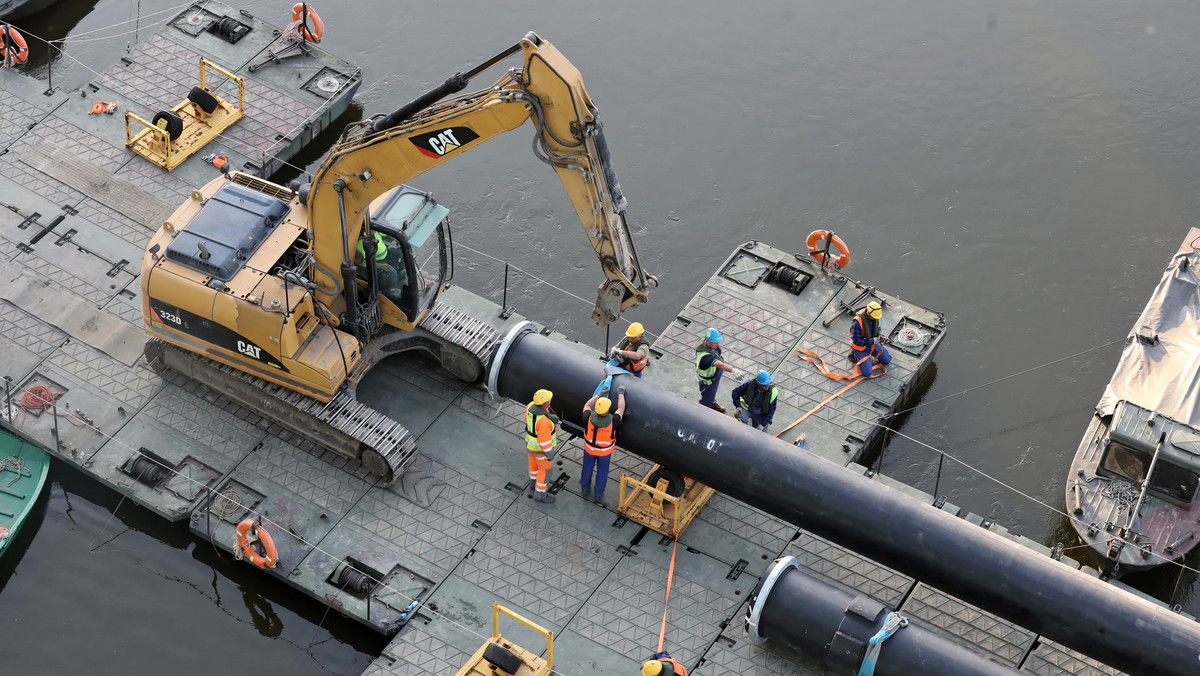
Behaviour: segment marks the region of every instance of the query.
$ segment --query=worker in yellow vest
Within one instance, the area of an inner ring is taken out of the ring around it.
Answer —
[[[525,408],[526,436],[529,477],[535,488],[532,498],[536,501],[548,504],[555,502],[555,496],[549,494],[547,473],[551,469],[555,451],[556,440],[555,436],[559,419],[549,410],[553,394],[550,390],[540,389],[535,392],[532,402]]]
[[[595,491],[591,499],[597,503],[601,503],[606,486],[609,471],[611,456],[616,444],[616,430],[625,410],[624,386],[617,386],[617,406],[615,411],[611,411],[612,401],[607,397],[595,395],[583,407],[583,417],[585,424],[583,465],[580,484],[583,495],[586,499],[591,491],[593,474],[595,470]]]

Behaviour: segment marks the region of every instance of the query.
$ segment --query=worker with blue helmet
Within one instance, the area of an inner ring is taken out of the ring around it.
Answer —
[[[700,403],[719,412],[724,413],[726,409],[715,401],[722,373],[729,372],[736,377],[740,375],[735,370],[733,366],[723,361],[720,345],[723,338],[720,332],[715,328],[708,328],[704,333],[702,341],[696,346],[696,373],[700,394]]]
[[[754,378],[748,378],[731,393],[736,411],[735,416],[741,421],[763,431],[767,432],[775,413],[778,394],[778,388],[774,386],[771,374],[765,370],[759,370]]]

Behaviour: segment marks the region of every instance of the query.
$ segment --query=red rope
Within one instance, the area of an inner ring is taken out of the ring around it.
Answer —
[[[56,398],[52,390],[48,387],[44,385],[33,385],[26,389],[21,398],[20,405],[29,412],[36,412],[44,410],[56,402]]]
[[[26,418],[28,412],[38,412],[51,409],[57,400],[55,393],[46,385],[32,385],[26,389],[22,395],[19,403],[22,409],[21,420],[16,425],[19,429]],[[84,422],[77,419],[74,414],[54,412],[59,417],[66,418],[73,426],[84,426]]]

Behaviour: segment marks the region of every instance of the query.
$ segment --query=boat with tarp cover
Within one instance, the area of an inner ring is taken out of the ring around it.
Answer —
[[[39,448],[23,441],[0,428],[0,557],[4,556],[10,544],[16,537],[22,525],[32,510],[44,487],[50,464],[50,456]]]
[[[1066,485],[1066,501],[1069,517],[1083,541],[1104,559],[1104,574],[1112,577],[1182,559],[1200,540],[1200,508],[1196,507],[1200,480],[1200,229],[1193,228],[1167,267],[1158,286],[1129,334],[1118,364],[1077,451]]]

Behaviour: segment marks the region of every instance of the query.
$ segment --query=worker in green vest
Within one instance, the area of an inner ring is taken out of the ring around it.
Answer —
[[[732,394],[733,402],[736,410],[735,415],[742,422],[767,432],[776,410],[776,402],[778,395],[778,388],[773,385],[771,374],[765,370],[759,370],[754,379],[748,379],[734,390]]]
[[[715,401],[722,373],[728,372],[740,379],[740,374],[729,364],[722,360],[720,344],[723,338],[720,332],[715,328],[709,328],[705,331],[703,339],[696,349],[696,375],[700,392],[700,403],[719,412],[724,413],[726,409]]]
[[[379,289],[386,295],[398,297],[400,292],[399,275],[397,268],[398,261],[385,242],[385,236],[380,231],[371,231],[376,245],[372,247],[376,268],[376,272]],[[364,247],[364,241],[360,238],[357,244],[355,264],[361,269],[364,264],[368,247]]]

